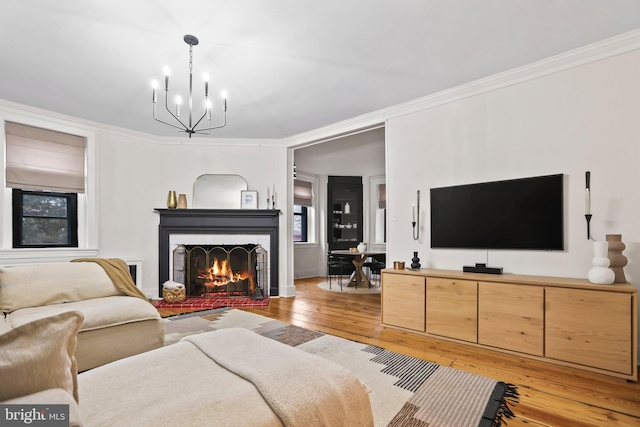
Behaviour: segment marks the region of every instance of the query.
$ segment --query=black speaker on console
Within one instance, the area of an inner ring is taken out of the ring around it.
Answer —
[[[488,267],[484,264],[476,263],[476,266],[463,266],[463,272],[483,273],[488,274],[503,274],[503,267]]]

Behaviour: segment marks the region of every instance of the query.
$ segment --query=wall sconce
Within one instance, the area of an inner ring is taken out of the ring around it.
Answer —
[[[417,190],[417,204],[412,204],[412,234],[414,240],[419,240],[419,235],[420,227],[419,229],[420,209],[420,190]]]
[[[585,173],[586,182],[585,199],[586,212],[585,216],[587,224],[587,237],[590,241],[590,223],[592,216],[590,210],[591,206],[590,187],[590,170]]]

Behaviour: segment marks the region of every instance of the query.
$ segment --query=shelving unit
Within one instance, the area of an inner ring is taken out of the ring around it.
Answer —
[[[356,246],[363,241],[363,200],[362,177],[358,176],[328,176],[327,209],[327,234],[328,250],[345,250]],[[345,274],[353,273],[354,267],[348,262],[346,268],[341,271]]]
[[[362,187],[362,177],[344,176],[328,176],[328,220],[327,229],[329,250],[346,249],[357,246],[363,239],[363,226],[362,222],[363,218],[362,205],[363,194]]]

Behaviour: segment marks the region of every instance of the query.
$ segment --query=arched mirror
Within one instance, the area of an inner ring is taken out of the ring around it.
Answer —
[[[247,190],[247,183],[245,179],[238,175],[210,174],[205,174],[200,176],[194,181],[193,192],[193,200],[192,204],[193,208],[208,209],[241,209],[241,191]]]

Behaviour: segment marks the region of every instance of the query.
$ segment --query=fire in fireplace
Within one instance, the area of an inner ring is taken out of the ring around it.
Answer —
[[[178,245],[173,252],[173,280],[185,285],[187,296],[211,298],[218,297],[248,297],[256,299],[264,298],[264,291],[267,281],[267,252],[262,246],[258,245]]]

